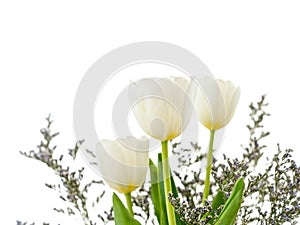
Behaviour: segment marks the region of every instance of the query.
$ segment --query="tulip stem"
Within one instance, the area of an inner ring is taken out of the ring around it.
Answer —
[[[210,130],[210,135],[209,146],[207,158],[207,165],[206,172],[205,185],[203,194],[202,203],[204,206],[205,201],[207,198],[209,194],[210,190],[210,179],[211,169],[213,158],[213,150],[214,136],[215,132],[214,130]]]
[[[170,170],[168,158],[168,141],[163,141],[161,142],[162,146],[162,160],[164,185],[165,193],[165,199],[167,211],[167,213],[169,225],[176,225],[176,222],[174,209],[170,202],[168,198],[169,193],[172,193],[171,179],[170,176]]]
[[[129,213],[133,218],[134,215],[132,207],[131,192],[125,194],[127,206]]]

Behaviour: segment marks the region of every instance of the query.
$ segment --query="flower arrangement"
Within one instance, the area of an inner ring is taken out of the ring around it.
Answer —
[[[149,140],[145,137],[140,138],[132,137],[119,138],[115,140],[101,140],[97,145],[94,156],[99,172],[103,177],[96,180],[84,181],[84,167],[74,170],[64,164],[63,158],[67,156],[65,153],[55,158],[56,146],[53,146],[53,140],[58,134],[51,131],[52,120],[49,115],[47,119],[47,127],[41,130],[43,138],[36,151],[21,152],[24,156],[41,161],[54,171],[60,179],[61,185],[45,184],[48,188],[57,190],[62,200],[70,204],[66,209],[54,208],[57,212],[73,215],[81,215],[84,225],[104,224],[114,221],[116,225],[161,224],[159,225],[187,225],[210,224],[216,225],[249,224],[296,224],[300,213],[300,168],[293,159],[291,149],[283,150],[277,145],[277,151],[272,158],[263,160],[268,163],[263,171],[258,172],[254,169],[262,161],[264,149],[268,148],[263,143],[263,139],[270,134],[263,130],[263,121],[265,117],[271,115],[264,110],[267,105],[264,95],[256,104],[250,103],[250,124],[246,126],[249,131],[249,144],[243,147],[243,159],[232,159],[224,155],[223,160],[218,160],[213,156],[215,133],[226,126],[233,117],[240,95],[240,89],[234,86],[232,82],[214,79],[206,77],[202,79],[187,79],[180,77],[171,78],[147,78],[131,83],[129,90],[129,97],[133,105],[132,109],[137,122],[147,135],[161,142],[161,151],[157,156],[157,163],[149,157]],[[180,149],[180,143],[173,142],[175,138],[183,133],[189,122],[193,107],[201,124],[210,131],[208,152],[206,154],[197,143],[191,143],[191,149]],[[112,196],[112,207],[98,212],[96,216],[91,216],[90,209],[101,203],[101,199],[106,195],[105,188],[106,184],[115,191]],[[73,149],[69,149],[68,154],[76,166],[76,157],[83,141],[78,141]],[[176,154],[180,171],[173,171],[169,164],[169,153]],[[144,183],[149,168],[151,181],[149,186]],[[89,196],[96,189],[99,194],[93,201]],[[206,162],[205,171],[198,166],[201,162]],[[126,204],[120,200],[121,194],[125,195]],[[18,220],[17,224],[26,224]],[[205,172],[205,177],[200,176]]]

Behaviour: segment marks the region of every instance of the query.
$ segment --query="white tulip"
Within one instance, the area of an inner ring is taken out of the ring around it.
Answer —
[[[149,161],[148,154],[149,144],[149,140],[144,137],[140,139],[137,139],[133,137],[128,137],[125,139],[118,139],[114,141],[108,140],[103,140],[97,144],[96,153],[97,165],[101,174],[110,187],[117,191],[121,193],[126,194],[131,192],[144,183],[148,166]]]
[[[135,118],[140,126],[148,135],[161,141],[171,140],[181,134],[187,125],[189,121],[192,109],[192,105],[189,98],[186,93],[189,87],[189,80],[182,77],[175,77],[171,78],[145,78],[132,83],[129,88],[129,96],[133,106],[132,108]]]
[[[236,108],[240,95],[240,88],[235,87],[233,83],[229,81],[218,80],[208,77],[200,79],[196,79],[192,86],[196,88],[195,93],[194,103],[196,112],[201,123],[207,128],[211,130],[216,130],[220,129],[224,127],[229,123],[232,118]]]

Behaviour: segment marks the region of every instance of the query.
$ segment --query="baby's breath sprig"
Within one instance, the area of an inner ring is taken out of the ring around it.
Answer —
[[[94,225],[96,224],[90,217],[88,210],[88,193],[90,188],[95,185],[100,185],[100,195],[98,195],[94,201],[90,201],[92,205],[98,204],[105,193],[102,180],[92,180],[86,183],[83,181],[84,173],[84,167],[74,170],[70,169],[71,165],[66,166],[66,162],[63,161],[64,157],[71,157],[74,165],[78,150],[83,142],[84,141],[78,141],[73,148],[69,149],[67,154],[62,154],[57,157],[55,155],[57,146],[53,144],[53,140],[59,133],[52,133],[51,129],[52,121],[49,115],[46,119],[47,123],[47,127],[40,129],[43,139],[37,147],[37,150],[31,150],[29,153],[20,151],[21,154],[29,158],[37,160],[45,164],[59,177],[61,182],[58,184],[44,184],[49,188],[55,190],[59,193],[59,198],[70,205],[65,209],[61,208],[54,208],[54,210],[60,213],[65,213],[70,216],[79,213],[85,225]],[[106,216],[99,214],[97,215],[103,222],[109,220],[113,219],[110,212],[104,212]],[[23,222],[18,221],[20,225]]]
[[[169,198],[169,199],[175,209],[175,211],[183,222],[188,225],[204,225],[209,223],[207,222],[214,223],[211,221],[213,221],[218,218],[218,216],[221,211],[222,207],[217,208],[219,209],[213,210],[212,206],[212,202],[205,200],[205,204],[203,206],[202,204],[197,207],[191,207],[184,201],[180,202],[180,198],[176,198],[171,194],[170,193]],[[210,216],[206,214],[211,213]]]

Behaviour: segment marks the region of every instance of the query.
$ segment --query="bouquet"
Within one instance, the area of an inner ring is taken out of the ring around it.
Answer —
[[[217,159],[214,155],[216,148],[216,134],[223,131],[232,118],[238,103],[240,91],[232,82],[208,77],[191,79],[180,77],[168,78],[145,78],[131,83],[129,90],[129,98],[132,103],[132,110],[137,122],[148,137],[124,137],[113,140],[100,140],[94,149],[80,149],[85,140],[78,140],[75,147],[56,157],[56,148],[52,140],[60,133],[52,133],[51,126],[53,121],[48,116],[46,128],[41,129],[43,139],[36,150],[21,152],[24,156],[40,161],[49,167],[60,178],[60,184],[45,184],[49,188],[58,191],[60,198],[68,204],[66,208],[54,208],[58,212],[73,216],[80,215],[84,225],[105,224],[113,222],[117,225],[157,224],[162,225],[193,225],[210,224],[214,225],[251,224],[296,224],[300,214],[300,168],[293,158],[291,149],[282,150],[278,144],[276,153],[270,158],[266,158],[263,154],[268,147],[262,143],[269,134],[263,127],[263,120],[270,114],[265,111],[267,104],[263,95],[256,104],[250,103],[250,124],[246,126],[249,132],[249,143],[241,146],[243,158],[230,158],[224,154],[222,159]],[[198,119],[209,134],[208,147],[207,151],[196,143],[190,143],[190,148],[182,148],[176,137],[183,135],[188,124],[194,109]],[[88,165],[94,168],[100,176],[96,179],[88,180],[84,179],[85,167],[76,168],[79,149],[89,156]],[[161,144],[161,149],[155,157],[149,157],[149,137],[158,140]],[[111,194],[111,207],[105,209],[101,206],[94,216],[94,209],[105,204],[101,200],[107,196],[107,186],[114,190]],[[262,171],[255,168],[262,162],[266,165]],[[68,164],[63,160],[70,156],[73,161]],[[92,193],[101,193],[95,197],[91,197]],[[176,166],[170,163],[171,155]],[[27,222],[16,221],[21,225]],[[150,178],[145,182],[148,173]]]

